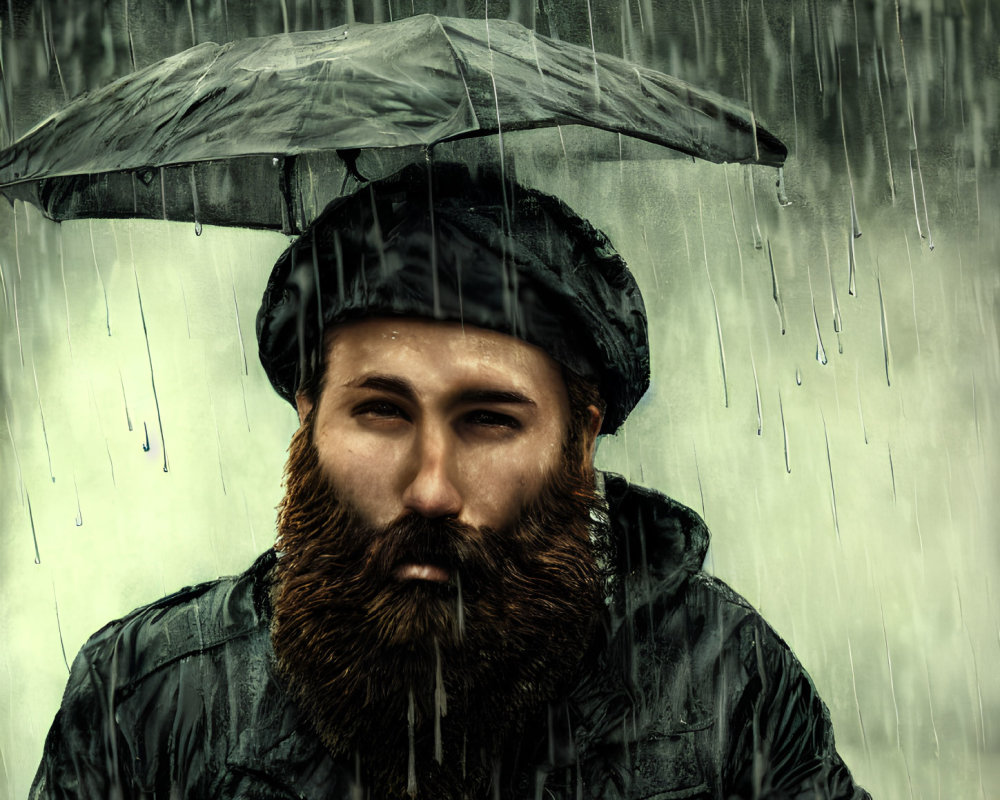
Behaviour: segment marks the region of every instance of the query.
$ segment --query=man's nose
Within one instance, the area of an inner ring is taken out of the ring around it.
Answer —
[[[412,476],[404,491],[403,502],[405,508],[427,518],[457,517],[462,509],[462,498],[454,480],[454,459],[448,443],[446,432],[427,428],[420,431],[414,442],[414,452],[412,456]]]

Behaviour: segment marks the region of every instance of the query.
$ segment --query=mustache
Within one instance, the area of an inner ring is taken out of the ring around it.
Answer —
[[[494,545],[497,535],[492,529],[481,529],[450,518],[427,518],[414,514],[409,514],[380,529],[355,524],[339,531],[340,545],[356,567],[359,580],[378,585],[390,582],[399,566],[405,563],[430,564],[442,567],[452,573],[460,572],[468,574],[501,557]]]

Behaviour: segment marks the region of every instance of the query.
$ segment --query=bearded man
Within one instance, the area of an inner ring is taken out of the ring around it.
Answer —
[[[701,571],[708,535],[698,515],[662,495],[593,470],[597,436],[617,430],[647,388],[649,357],[645,314],[637,285],[607,239],[554,198],[454,165],[419,165],[334,202],[277,262],[257,317],[261,360],[274,388],[297,409],[301,425],[291,444],[276,544],[244,574],[183,590],[105,627],[78,654],[32,790],[32,797],[279,798],[668,798],[864,798],[835,750],[828,713],[808,677],[786,646],[743,599]]]

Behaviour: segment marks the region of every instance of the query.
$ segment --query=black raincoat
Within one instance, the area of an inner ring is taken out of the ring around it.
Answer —
[[[499,793],[510,798],[658,798],[869,798],[854,782],[836,751],[828,712],[810,679],[787,646],[743,598],[701,570],[709,534],[696,514],[666,497],[607,474],[605,488],[616,548],[617,579],[602,635],[570,695],[541,710],[503,759]],[[332,759],[272,672],[268,578],[276,556],[269,550],[244,574],[187,588],[107,625],[90,639],[75,659],[63,701],[47,737],[42,760],[30,798],[152,798],[194,800],[217,798],[355,798],[354,766]]]

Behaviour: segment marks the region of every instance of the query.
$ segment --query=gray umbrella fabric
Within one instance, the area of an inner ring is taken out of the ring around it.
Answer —
[[[575,45],[551,40],[513,22],[458,19],[421,15],[381,25],[354,24],[325,31],[302,32],[194,47],[77,99],[0,153],[0,192],[38,205],[51,218],[139,216],[190,219],[220,224],[300,230],[310,221],[302,197],[315,189],[315,174],[342,168],[337,152],[371,148],[416,148],[467,137],[556,125],[584,125],[638,138],[707,160],[781,166],[787,151],[782,142],[756,124],[748,108],[669,76]]]

